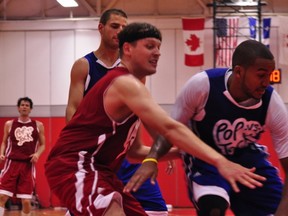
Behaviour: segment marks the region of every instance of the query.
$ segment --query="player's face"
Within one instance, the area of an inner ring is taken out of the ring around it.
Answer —
[[[105,25],[104,25],[100,23],[98,27],[101,35],[102,41],[106,46],[114,49],[118,49],[119,45],[118,37],[117,36],[120,31],[127,25],[127,20],[126,18],[115,14],[111,14],[110,18]]]
[[[131,51],[130,56],[131,54],[132,63],[134,66],[135,72],[137,72],[136,76],[145,76],[150,75],[156,73],[156,70],[158,62],[160,55],[160,51],[161,41],[155,38],[145,38],[137,41],[130,46],[131,47]]]
[[[20,103],[20,107],[19,105],[18,110],[21,116],[29,116],[29,115],[31,111],[31,107],[29,102],[27,101],[23,101],[23,99]]]
[[[255,99],[261,99],[266,89],[270,84],[270,76],[275,67],[275,63],[274,60],[270,60],[259,58],[258,57],[253,65],[249,67],[245,70],[242,72],[241,87],[242,93],[244,97],[244,99],[254,98]]]

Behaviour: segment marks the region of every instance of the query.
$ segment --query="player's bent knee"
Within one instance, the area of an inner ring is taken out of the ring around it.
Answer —
[[[104,216],[125,216],[125,215],[122,205],[116,200],[112,200],[110,204],[107,208],[106,212],[105,212]]]
[[[198,215],[199,216],[225,216],[225,212],[226,212],[229,206],[228,202],[223,198],[219,196],[213,195],[205,195],[199,199],[197,203],[198,209],[197,213]]]
[[[8,201],[9,197],[7,195],[1,194],[0,195],[0,207],[5,207],[5,203]]]

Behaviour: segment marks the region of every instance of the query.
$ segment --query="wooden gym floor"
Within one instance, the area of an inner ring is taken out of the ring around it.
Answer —
[[[61,209],[57,209],[49,208],[47,209],[37,209],[33,210],[31,216],[64,216],[66,211],[67,210]],[[171,216],[196,216],[196,214],[194,208],[172,208],[168,215]],[[18,210],[7,210],[4,215],[7,216],[20,216],[21,214],[22,213]],[[228,213],[227,216],[233,216],[233,214],[232,213]]]

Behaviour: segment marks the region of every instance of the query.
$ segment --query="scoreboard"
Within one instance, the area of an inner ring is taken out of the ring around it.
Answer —
[[[276,69],[271,73],[270,78],[270,83],[273,84],[280,84],[281,82],[281,69]]]

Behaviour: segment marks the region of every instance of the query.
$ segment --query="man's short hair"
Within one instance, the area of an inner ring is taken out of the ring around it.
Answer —
[[[17,102],[17,105],[19,108],[22,101],[26,101],[30,103],[30,107],[32,110],[33,106],[33,102],[32,99],[31,99],[28,97],[23,97],[19,98]]]
[[[158,39],[161,41],[162,41],[162,36],[160,30],[154,26],[148,23],[145,23],[135,22],[130,24],[129,24],[118,34],[119,44],[119,48],[122,49],[124,43],[126,42],[131,43],[138,40],[150,37]]]
[[[107,25],[106,24],[110,18],[110,17],[112,14],[121,16],[125,18],[128,18],[127,14],[122,10],[120,9],[112,8],[114,9],[109,9],[103,12],[103,14],[101,15],[99,23],[102,23],[103,25]]]
[[[252,66],[255,62],[257,58],[261,58],[270,60],[274,60],[274,56],[273,55],[267,46],[262,43],[258,41],[249,39],[249,40],[244,41],[237,46],[233,54],[232,59],[232,69],[234,69],[236,65],[239,65],[244,67],[245,68]]]

